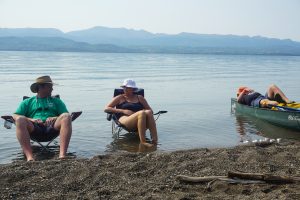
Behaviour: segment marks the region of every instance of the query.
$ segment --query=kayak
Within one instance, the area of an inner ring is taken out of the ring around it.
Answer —
[[[236,98],[231,98],[231,108],[233,113],[236,113],[249,115],[268,122],[275,125],[295,130],[300,131],[300,114],[299,110],[295,111],[291,110],[282,111],[284,110],[275,110],[267,108],[259,108],[246,105],[245,105],[238,103]]]

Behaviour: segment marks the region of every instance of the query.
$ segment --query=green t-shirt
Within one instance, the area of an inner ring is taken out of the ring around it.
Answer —
[[[33,97],[23,100],[20,104],[15,113],[16,114],[25,116],[29,118],[37,119],[41,119],[44,123],[48,117],[56,117],[64,113],[68,112],[68,111],[63,101],[58,98],[51,97],[45,98],[38,98],[34,95]]]

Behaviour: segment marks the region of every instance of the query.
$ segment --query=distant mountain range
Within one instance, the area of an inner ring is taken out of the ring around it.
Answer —
[[[258,36],[252,37],[247,36],[225,35],[204,34],[182,33],[173,35],[167,34],[155,34],[142,30],[136,30],[121,28],[94,27],[90,29],[75,31],[65,33],[57,29],[49,28],[18,28],[14,29],[8,28],[0,28],[0,50],[4,51],[8,50],[21,51],[67,51],[76,52],[80,51],[85,52],[110,52],[121,53],[125,52],[132,53],[174,53],[229,54],[244,54],[267,55],[300,55],[300,42],[293,41],[288,39],[283,40]]]

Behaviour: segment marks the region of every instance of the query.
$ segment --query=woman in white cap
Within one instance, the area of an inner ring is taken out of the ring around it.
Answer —
[[[113,98],[111,102],[106,106],[104,111],[107,112],[115,113],[118,118],[120,123],[125,126],[129,130],[133,130],[131,131],[137,130],[138,132],[141,144],[145,145],[147,147],[152,147],[153,145],[157,145],[157,141],[158,141],[156,125],[155,120],[153,116],[153,112],[146,100],[142,95],[138,95],[134,93],[137,88],[135,81],[131,79],[125,79],[121,86],[124,90],[124,94],[119,95]],[[152,142],[151,144],[146,142],[146,138],[145,134],[147,129],[149,129],[151,134]]]

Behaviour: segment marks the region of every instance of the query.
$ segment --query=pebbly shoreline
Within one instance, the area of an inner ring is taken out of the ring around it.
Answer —
[[[284,176],[300,177],[300,141],[285,141],[284,142],[261,146],[253,144],[237,146],[232,148],[198,149],[170,152],[132,153],[117,153],[105,155],[99,155],[89,159],[46,160],[31,162],[18,161],[13,163],[0,165],[0,199],[127,199],[252,199],[300,199],[300,183],[284,184],[271,184],[267,183],[257,184],[233,184],[222,181],[213,182],[209,191],[206,183],[189,183],[181,182],[176,179],[176,175],[201,176],[224,176],[229,171],[235,171],[251,173],[266,173]]]

